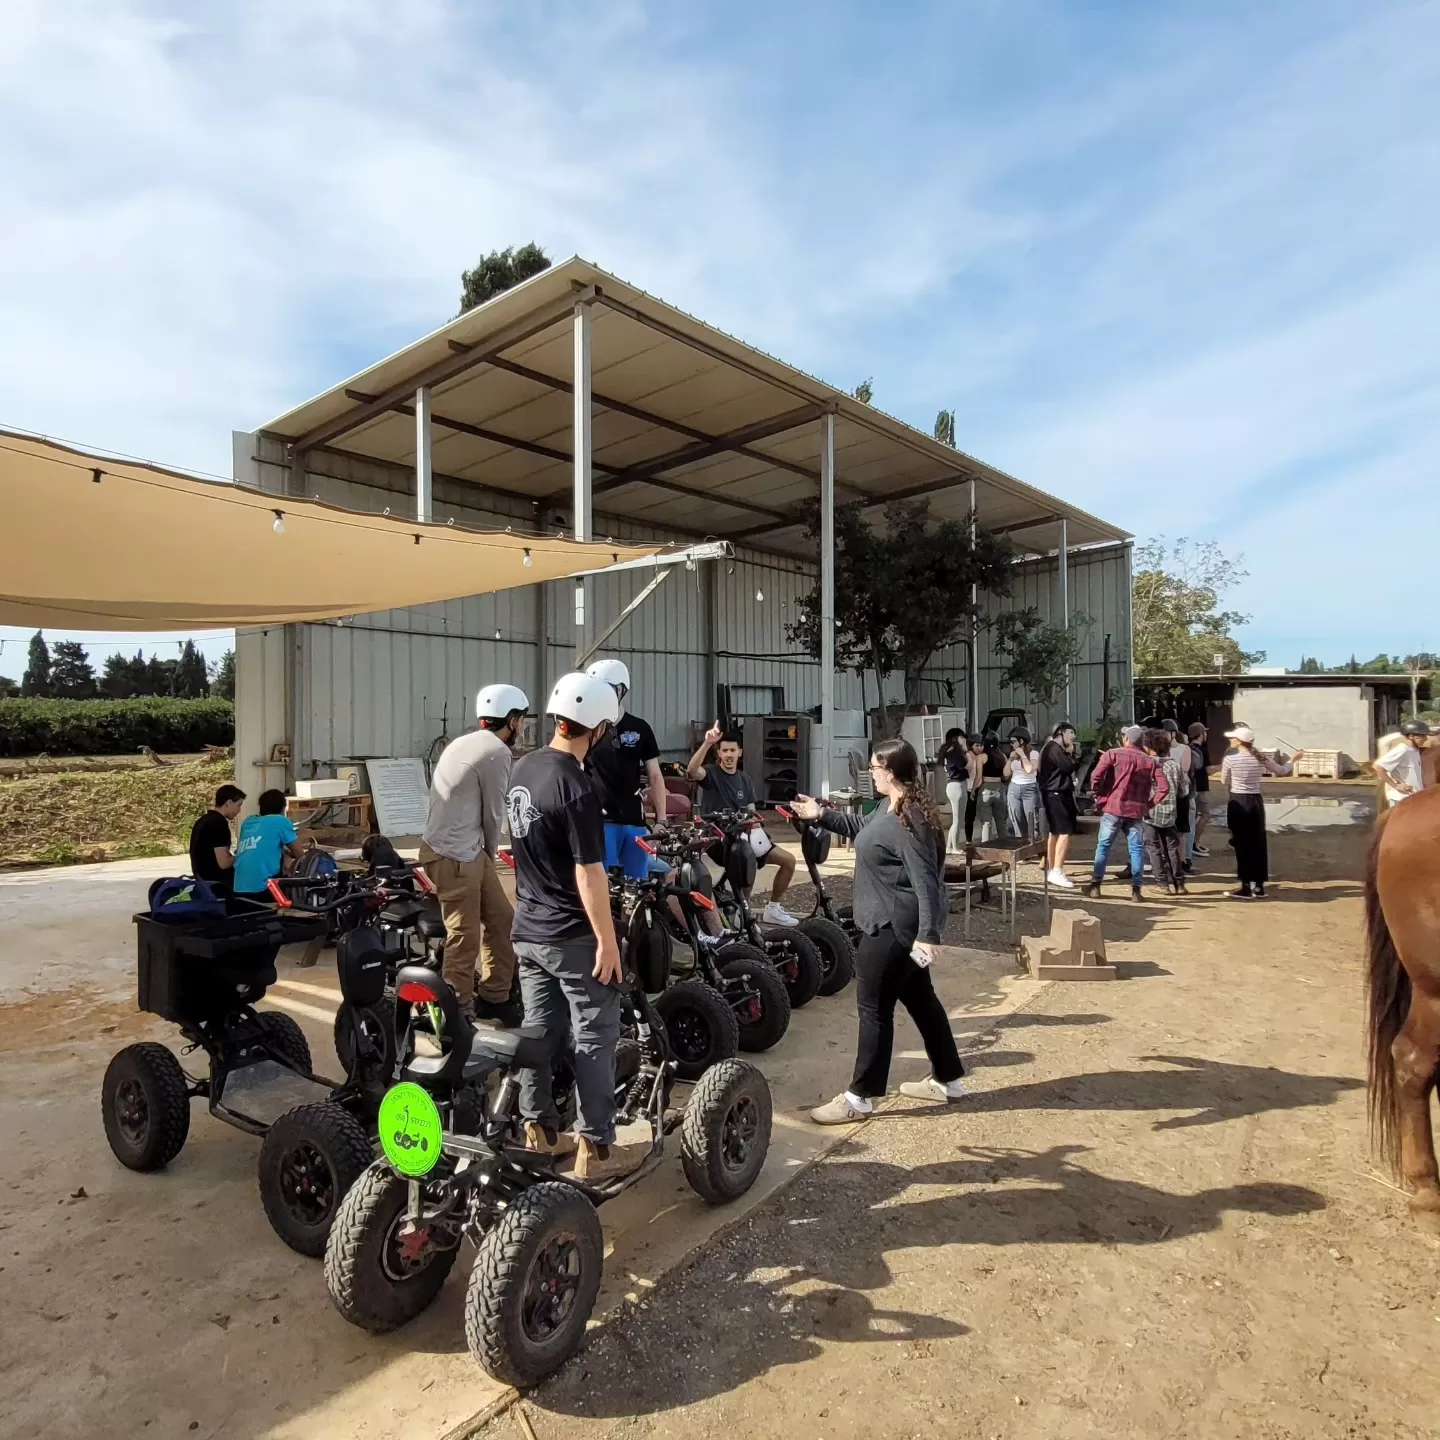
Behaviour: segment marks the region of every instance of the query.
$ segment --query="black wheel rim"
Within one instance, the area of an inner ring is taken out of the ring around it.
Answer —
[[[435,1232],[432,1226],[421,1226],[407,1231],[405,1214],[403,1210],[394,1217],[382,1248],[381,1265],[384,1275],[393,1283],[402,1284],[418,1276],[432,1263],[440,1248],[435,1242]]]
[[[725,1168],[732,1172],[743,1170],[749,1161],[760,1127],[760,1114],[758,1105],[753,1097],[743,1094],[734,1101],[724,1118],[720,1151]]]
[[[309,1142],[301,1142],[285,1152],[280,1161],[279,1174],[281,1193],[290,1212],[303,1223],[310,1226],[321,1224],[329,1218],[335,1204],[335,1178],[329,1162],[316,1146]]]
[[[563,1328],[575,1310],[580,1288],[582,1264],[580,1250],[575,1238],[567,1233],[552,1237],[537,1255],[530,1269],[522,1309],[522,1325],[528,1339],[537,1344],[544,1344]]]
[[[138,1079],[131,1078],[122,1082],[116,1091],[115,1104],[116,1123],[126,1143],[135,1148],[142,1146],[147,1136],[149,1120],[149,1104],[142,1085]]]
[[[696,1010],[686,1008],[675,1011],[667,1018],[666,1025],[672,1048],[678,1058],[684,1061],[697,1062],[704,1059],[711,1050],[711,1036],[710,1029],[703,1016]]]

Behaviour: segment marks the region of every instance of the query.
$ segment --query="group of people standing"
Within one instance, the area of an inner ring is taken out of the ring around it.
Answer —
[[[981,843],[1010,834],[1026,840],[1046,838],[1046,868],[1051,883],[1066,889],[1074,886],[1063,870],[1071,838],[1078,828],[1073,782],[1080,758],[1075,727],[1062,721],[1038,750],[1027,727],[1015,726],[1003,744],[994,730],[968,737],[958,728],[948,731],[938,757],[946,772],[946,792],[951,814],[946,848],[960,852],[962,829],[965,843],[973,843],[978,821]]]

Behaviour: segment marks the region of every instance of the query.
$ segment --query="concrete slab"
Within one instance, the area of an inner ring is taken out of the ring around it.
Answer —
[[[6,1157],[0,1264],[9,1322],[27,1341],[0,1356],[0,1432],[52,1440],[85,1440],[100,1434],[293,1440],[442,1436],[482,1412],[505,1393],[472,1363],[464,1344],[461,1316],[468,1252],[433,1309],[397,1335],[374,1339],[342,1322],[328,1304],[318,1263],[293,1255],[269,1231],[255,1189],[257,1142],[193,1108],[188,1146],[164,1174],[136,1176],[115,1163],[100,1128],[98,1089],[109,1055],[135,1037],[173,1041],[173,1031],[134,1011],[132,912],[142,905],[149,880],[174,868],[174,861],[143,861],[0,877],[0,1153]],[[663,1274],[848,1133],[811,1127],[802,1112],[840,1089],[849,1076],[856,1028],[854,988],[797,1012],[781,1046],[757,1059],[775,1095],[775,1132],[769,1161],[754,1191],[736,1206],[711,1211],[687,1189],[676,1158],[603,1211],[607,1242],[606,1281],[597,1315],[642,1296]],[[1041,989],[1006,957],[948,948],[933,974],[963,1046]],[[322,1070],[332,1063],[331,1025],[338,992],[329,956],[313,969],[299,969],[298,947],[282,955],[279,981],[266,1001],[300,1021]],[[902,1019],[893,1082],[925,1073],[919,1039]]]

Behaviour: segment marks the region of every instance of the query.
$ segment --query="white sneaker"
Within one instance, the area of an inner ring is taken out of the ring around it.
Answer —
[[[762,921],[768,924],[782,926],[798,926],[799,920],[791,912],[772,900],[766,904],[762,913]]]
[[[900,1094],[913,1099],[946,1102],[952,1102],[963,1098],[965,1093],[963,1083],[958,1079],[945,1083],[939,1082],[932,1074],[919,1082],[903,1082],[899,1087]]]
[[[1075,888],[1075,883],[1061,870],[1055,869],[1048,872],[1048,878],[1051,885],[1066,889]]]

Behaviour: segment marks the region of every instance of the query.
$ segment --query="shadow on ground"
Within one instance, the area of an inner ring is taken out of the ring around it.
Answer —
[[[1265,1182],[1219,1187],[1185,1195],[1098,1174],[1074,1160],[1086,1147],[1063,1145],[1042,1151],[965,1148],[960,1159],[912,1168],[859,1160],[821,1168],[802,1178],[770,1215],[748,1222],[705,1255],[680,1286],[664,1284],[643,1309],[627,1313],[530,1400],[551,1413],[621,1417],[676,1409],[734,1389],[753,1378],[820,1354],[822,1343],[911,1342],[965,1336],[971,1329],[962,1320],[883,1308],[865,1292],[883,1290],[893,1279],[887,1255],[927,1248],[1027,1244],[1153,1245],[1217,1229],[1229,1211],[1286,1219],[1323,1209],[1323,1196],[1303,1186]]]

